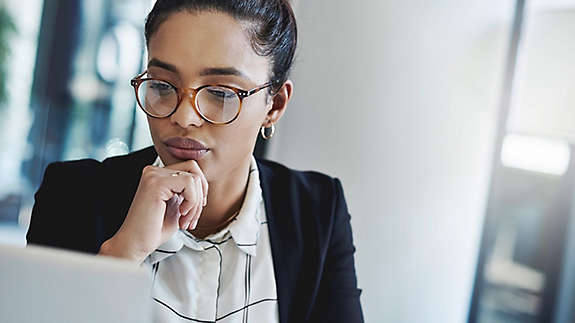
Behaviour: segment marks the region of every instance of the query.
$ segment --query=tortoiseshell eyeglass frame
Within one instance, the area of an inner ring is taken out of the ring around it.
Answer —
[[[271,81],[256,87],[250,90],[245,90],[226,85],[216,84],[208,84],[195,88],[180,88],[175,86],[170,82],[160,78],[143,78],[147,71],[144,72],[133,78],[130,83],[134,89],[136,100],[140,108],[150,117],[160,119],[170,117],[178,108],[185,97],[189,97],[191,95],[194,110],[206,121],[209,123],[217,125],[222,125],[229,124],[237,119],[242,109],[243,98],[244,99],[260,91],[277,83],[279,81]],[[211,87],[212,86],[222,87],[233,91],[238,96],[239,102],[238,110],[234,117],[231,120],[223,122],[219,122],[211,120],[204,115],[197,107],[197,93],[201,90],[207,87]],[[151,114],[145,109],[140,101],[138,94],[139,87],[141,83],[149,80],[154,80],[164,82],[172,87],[176,91],[178,98],[177,103],[171,112],[165,116],[156,116]]]

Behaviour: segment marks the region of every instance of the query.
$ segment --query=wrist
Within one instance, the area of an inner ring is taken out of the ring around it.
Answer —
[[[148,255],[142,252],[135,252],[130,250],[117,236],[113,236],[113,237],[107,240],[101,245],[98,255],[108,256],[125,259],[129,260],[138,264],[141,264]]]

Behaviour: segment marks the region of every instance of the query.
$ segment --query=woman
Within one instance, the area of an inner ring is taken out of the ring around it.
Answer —
[[[294,15],[287,0],[158,0],[147,18],[145,29],[148,57],[147,69],[131,81],[138,103],[147,116],[154,147],[102,161],[86,160],[50,164],[37,194],[28,235],[28,242],[124,258],[149,266],[153,271],[154,314],[157,322],[363,322],[355,273],[350,219],[339,180],[316,172],[296,171],[274,162],[256,159],[252,155],[258,134],[270,139],[292,95],[293,85],[288,78],[296,46],[296,27]]]

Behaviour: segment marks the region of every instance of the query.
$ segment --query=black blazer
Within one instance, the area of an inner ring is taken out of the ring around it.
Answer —
[[[350,220],[340,181],[318,172],[293,170],[275,162],[257,159],[268,224],[278,297],[280,323],[323,322],[363,322],[360,300],[361,290],[357,288],[354,260],[354,249]],[[101,162],[91,159],[52,163],[47,167],[42,184],[36,194],[30,226],[26,237],[29,244],[37,244],[97,254],[102,243],[114,235],[123,222],[135,194],[144,166],[152,164],[158,155],[152,146],[145,149],[123,156],[109,158]]]

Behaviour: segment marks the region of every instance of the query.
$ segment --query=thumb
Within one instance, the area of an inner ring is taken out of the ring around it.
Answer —
[[[179,226],[179,219],[181,215],[180,210],[180,205],[184,199],[180,194],[173,194],[175,195],[166,202],[166,211],[164,217],[164,226],[171,231],[176,230]]]

